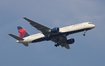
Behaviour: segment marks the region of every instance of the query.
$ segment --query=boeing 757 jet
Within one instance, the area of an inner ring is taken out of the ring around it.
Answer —
[[[96,26],[90,22],[85,22],[77,24],[64,27],[60,28],[59,27],[51,28],[48,27],[38,23],[25,17],[24,19],[28,21],[30,24],[31,25],[37,29],[38,30],[42,32],[40,33],[39,33],[31,35],[28,34],[25,29],[20,26],[16,27],[18,28],[18,32],[19,36],[13,35],[14,34],[9,34],[9,35],[17,40],[16,42],[18,43],[22,43],[23,45],[27,46],[31,43],[34,43],[43,41],[47,41],[52,40],[50,41],[55,42],[55,47],[61,46],[67,48],[65,49],[70,49],[70,48],[69,44],[73,44],[75,41],[75,39],[73,38],[67,39],[67,36],[75,33],[82,32],[83,32],[83,36],[85,36],[86,32],[87,31],[92,29]]]

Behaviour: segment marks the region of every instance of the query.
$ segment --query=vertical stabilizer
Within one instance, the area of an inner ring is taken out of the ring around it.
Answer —
[[[17,29],[18,29],[18,33],[19,37],[23,38],[29,36],[29,35],[25,29],[20,26],[18,26]]]

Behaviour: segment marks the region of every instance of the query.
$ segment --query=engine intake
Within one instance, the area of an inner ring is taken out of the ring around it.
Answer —
[[[58,33],[59,32],[59,28],[57,27],[54,28],[50,30],[49,31],[49,32],[54,33]]]
[[[72,44],[76,41],[74,40],[76,39],[72,38],[67,40],[67,44]]]

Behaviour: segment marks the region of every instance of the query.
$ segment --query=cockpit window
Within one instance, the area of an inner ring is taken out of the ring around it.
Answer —
[[[87,24],[91,24],[93,23],[89,23]]]

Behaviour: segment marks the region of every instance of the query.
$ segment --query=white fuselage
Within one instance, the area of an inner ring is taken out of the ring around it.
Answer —
[[[89,22],[86,22],[82,23],[73,25],[60,28],[59,29],[60,34],[71,34],[80,32],[85,30],[89,30],[95,27],[95,25]],[[41,33],[36,33],[38,34],[34,34],[27,37],[23,38],[24,40],[23,41],[19,41],[17,40],[18,43],[23,43],[28,42],[29,43],[33,43],[33,41],[36,42],[38,42],[46,40],[45,36]]]

